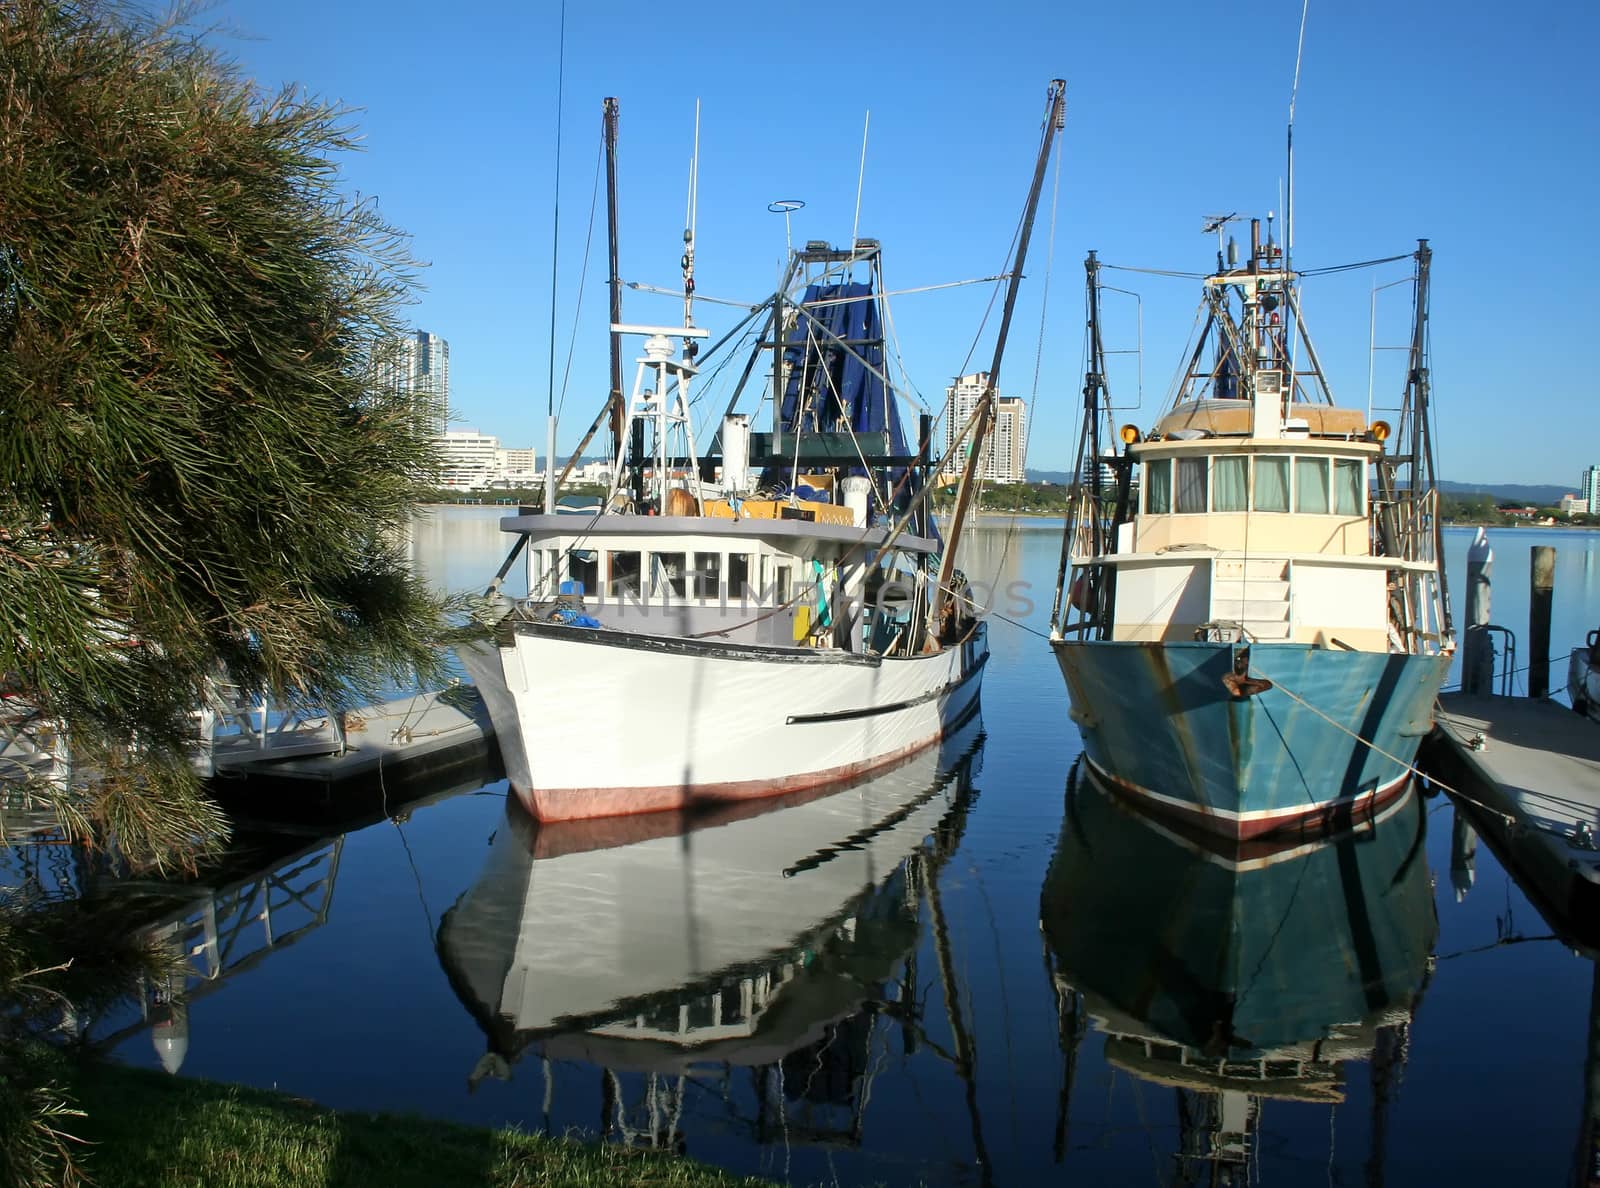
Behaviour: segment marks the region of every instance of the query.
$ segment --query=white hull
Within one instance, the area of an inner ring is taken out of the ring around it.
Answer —
[[[908,658],[861,656],[826,649],[767,647],[540,624],[521,624],[509,639],[462,653],[492,715],[513,789],[539,820],[567,820],[689,808],[724,801],[764,797],[864,775],[930,746],[976,705],[987,648],[982,624],[963,644]]]

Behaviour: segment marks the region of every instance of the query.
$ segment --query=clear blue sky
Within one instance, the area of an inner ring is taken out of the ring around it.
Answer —
[[[559,440],[570,449],[600,406],[606,385],[603,195],[587,272],[581,272],[599,158],[601,98],[621,101],[621,272],[627,280],[677,285],[695,99],[702,101],[697,273],[700,294],[756,301],[772,289],[784,253],[783,219],[765,209],[774,198],[803,198],[793,238],[849,240],[865,114],[872,118],[859,233],[882,239],[890,288],[909,288],[1000,272],[1027,186],[1048,79],[1067,79],[1068,110],[1053,241],[1048,187],[1001,388],[1031,401],[1030,467],[1068,467],[1081,377],[1084,251],[1095,247],[1104,261],[1201,272],[1214,261],[1214,241],[1199,234],[1205,213],[1277,209],[1300,4],[1291,1],[1232,10],[1232,23],[1215,24],[1216,7],[1173,2],[1095,6],[1000,0],[981,6],[893,0],[847,9],[745,4],[570,3],[567,8],[555,374],[559,390],[583,290]],[[1600,393],[1592,361],[1600,239],[1593,214],[1600,163],[1600,4],[1312,0],[1296,117],[1296,264],[1313,268],[1408,252],[1423,235],[1434,245],[1433,358],[1442,475],[1457,480],[1578,484],[1582,467],[1600,461]],[[413,321],[450,341],[455,419],[518,445],[542,444],[549,372],[559,3],[410,3],[403,0],[224,0],[208,12],[221,46],[266,88],[290,81],[357,108],[366,149],[343,162],[349,189],[372,195],[429,266]],[[988,366],[989,338],[968,358],[988,292],[961,288],[892,302],[903,360],[922,399],[936,406],[951,375]],[[1342,403],[1366,404],[1369,288],[1402,275],[1396,267],[1306,283],[1307,318]],[[1125,418],[1149,423],[1177,365],[1199,295],[1195,282],[1116,273],[1106,279],[1143,296],[1144,409]],[[677,321],[678,302],[628,291],[625,319]],[[1136,344],[1136,306],[1113,297],[1106,311],[1112,346]],[[1404,342],[1408,312],[1392,293],[1379,307],[1379,343]],[[1381,358],[1376,404],[1394,403],[1399,354]],[[1133,355],[1113,375],[1117,397],[1135,400]],[[699,320],[715,332],[731,323],[731,310],[702,303]]]

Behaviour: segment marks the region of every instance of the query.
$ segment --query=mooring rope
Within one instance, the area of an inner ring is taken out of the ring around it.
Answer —
[[[1519,824],[1512,814],[1491,806],[1410,763],[1399,758],[1353,730],[1279,682],[1272,681],[1274,688],[1355,740],[1429,783],[1501,820],[1507,828],[1515,828]],[[1258,671],[1255,676],[1263,676]]]

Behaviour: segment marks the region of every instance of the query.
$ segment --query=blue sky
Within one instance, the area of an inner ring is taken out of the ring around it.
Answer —
[[[784,223],[766,204],[799,197],[794,240],[850,238],[864,119],[872,113],[859,234],[882,239],[891,290],[999,273],[1024,199],[1049,78],[1068,80],[1057,202],[1048,185],[1000,387],[1031,402],[1030,467],[1068,467],[1083,354],[1083,255],[1093,247],[1106,262],[1201,272],[1214,261],[1214,241],[1199,234],[1204,214],[1277,210],[1300,4],[1291,2],[1232,9],[1232,23],[1217,25],[1214,6],[1166,2],[1101,6],[997,0],[980,7],[890,0],[854,10],[708,2],[694,6],[570,1],[567,6],[555,351],[562,446],[572,447],[601,404],[606,386],[604,205],[597,208],[587,272],[581,270],[599,159],[601,98],[620,99],[621,272],[627,281],[676,285],[696,98],[702,102],[697,277],[700,294],[756,302],[773,288],[784,253]],[[1295,262],[1306,269],[1410,252],[1421,235],[1434,246],[1433,359],[1441,472],[1447,479],[1577,485],[1583,466],[1600,462],[1600,395],[1589,356],[1600,254],[1594,215],[1600,124],[1600,4],[1394,3],[1312,0],[1296,115]],[[559,4],[411,3],[400,0],[223,0],[207,13],[219,45],[265,88],[291,82],[354,107],[366,149],[342,161],[349,189],[373,196],[428,266],[413,321],[450,341],[454,416],[513,445],[542,444],[549,383]],[[988,290],[966,288],[893,300],[902,360],[921,398],[937,407],[951,375],[988,366],[990,337],[975,341]],[[1369,290],[1403,274],[1392,266],[1306,282],[1306,316],[1341,403],[1367,403]],[[1142,297],[1143,407],[1124,418],[1149,424],[1177,366],[1199,293],[1194,281],[1107,274]],[[1113,295],[1106,309],[1111,346],[1137,345],[1140,306]],[[677,321],[680,302],[628,291],[623,316],[632,322]],[[1408,309],[1391,293],[1378,307],[1379,344],[1404,342]],[[1395,402],[1400,354],[1379,356],[1376,405]],[[1135,356],[1123,356],[1112,378],[1119,402],[1137,401]],[[736,314],[703,302],[697,319],[717,334]]]

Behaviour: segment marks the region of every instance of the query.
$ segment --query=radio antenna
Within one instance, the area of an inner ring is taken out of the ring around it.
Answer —
[[[864,174],[867,154],[868,134],[870,126],[870,109],[865,114],[854,218],[850,243],[851,259],[850,274],[853,278],[854,266],[854,254],[859,232],[859,219],[864,181]]]
[[[1293,196],[1293,127],[1298,87],[1300,76],[1305,32],[1310,0],[1303,0],[1302,12],[1287,124],[1287,190],[1285,206],[1285,234],[1284,269],[1289,270],[1294,239]]]

